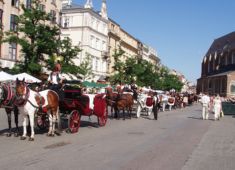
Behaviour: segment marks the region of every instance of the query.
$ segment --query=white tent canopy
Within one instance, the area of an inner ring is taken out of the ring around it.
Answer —
[[[3,71],[1,71],[0,74],[0,81],[4,81],[15,80],[13,76],[13,75],[7,73]]]
[[[19,80],[21,80],[25,79],[25,82],[30,83],[35,83],[35,82],[39,83],[42,81],[26,73],[21,73],[19,74],[13,75],[15,81],[18,77]]]

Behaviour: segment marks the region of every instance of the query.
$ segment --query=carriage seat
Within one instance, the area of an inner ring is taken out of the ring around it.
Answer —
[[[151,96],[147,96],[146,101],[146,106],[149,107],[153,107],[153,106],[155,103],[154,98]]]

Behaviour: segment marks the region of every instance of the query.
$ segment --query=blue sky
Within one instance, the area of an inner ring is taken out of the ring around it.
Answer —
[[[185,75],[187,79],[195,83],[197,78],[199,78],[201,73],[201,63],[202,59],[213,42],[213,40],[231,32],[235,31],[235,0],[107,0],[107,4],[108,16],[121,25],[122,28],[135,37],[144,43],[154,47],[157,51],[162,63],[172,69],[179,71]],[[100,10],[102,0],[93,0],[94,10]],[[82,5],[87,1],[85,0],[73,0],[73,2]]]

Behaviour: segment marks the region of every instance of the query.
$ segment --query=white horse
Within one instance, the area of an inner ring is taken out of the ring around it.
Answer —
[[[24,81],[19,81],[17,78],[16,83],[16,105],[18,106],[19,112],[20,113],[22,113],[23,117],[23,135],[21,136],[21,140],[25,140],[27,132],[26,128],[27,118],[27,114],[29,117],[30,124],[31,130],[31,135],[29,139],[30,141],[34,141],[34,133],[35,135],[34,128],[34,118],[36,113],[40,110],[44,113],[45,113],[49,114],[50,128],[49,126],[48,136],[54,136],[56,118],[58,121],[58,125],[59,123],[59,98],[56,92],[55,92],[51,90],[45,90],[40,92],[36,92],[28,88]]]
[[[146,109],[147,113],[147,116],[150,116],[153,110],[154,103],[158,100],[157,99],[155,96],[150,96],[146,94],[140,94],[138,95],[137,104],[138,104],[137,109],[137,118],[139,118],[142,110],[145,109]]]

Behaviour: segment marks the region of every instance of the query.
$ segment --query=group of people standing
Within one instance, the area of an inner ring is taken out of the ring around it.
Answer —
[[[218,95],[209,97],[208,93],[204,93],[206,94],[203,94],[201,98],[202,108],[202,119],[204,120],[208,120],[209,118],[209,112],[214,112],[214,120],[219,120],[221,116],[222,118],[223,116],[222,105],[222,101],[220,96]]]

